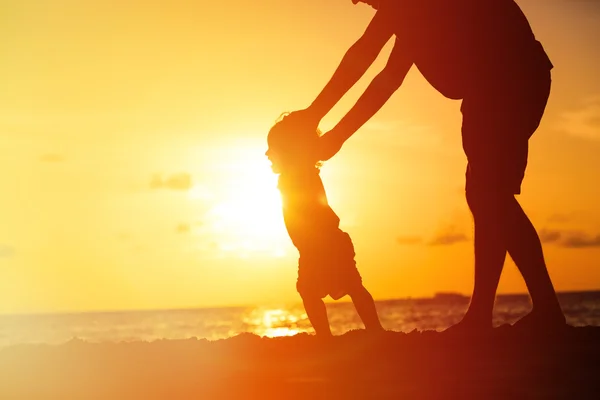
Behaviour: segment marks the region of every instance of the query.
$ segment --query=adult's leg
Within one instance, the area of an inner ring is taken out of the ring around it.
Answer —
[[[516,199],[512,199],[506,216],[511,219],[513,227],[507,236],[507,248],[510,255],[523,277],[531,297],[533,311],[527,319],[522,320],[523,322],[530,321],[537,324],[550,326],[564,324],[565,320],[546,266],[541,241],[532,223]]]
[[[460,325],[470,329],[488,329],[492,327],[492,319],[494,303],[497,289],[505,260],[507,249],[506,237],[504,223],[505,213],[500,210],[505,207],[509,199],[503,196],[491,195],[491,193],[467,191],[467,201],[474,219],[474,245],[475,263],[474,286],[470,304],[468,309]]]
[[[564,324],[565,320],[546,266],[541,243],[537,231],[512,193],[497,193],[492,195],[468,193],[467,199],[474,218],[475,232],[475,274],[473,295],[464,322],[474,327],[487,327],[491,326],[494,301],[507,250],[523,277],[531,297],[535,322],[548,325]]]
[[[475,284],[470,306],[461,325],[476,327],[490,327],[494,299],[507,250],[519,269],[530,292],[536,316],[548,323],[565,322],[545,264],[540,240],[531,222],[513,195],[519,193],[527,162],[528,141],[540,123],[550,91],[550,73],[518,82],[486,97],[463,102],[463,144],[469,163],[467,174],[467,199],[474,218],[475,232]]]
[[[516,198],[512,198],[508,205],[505,213],[508,223],[508,230],[506,236],[507,250],[521,273],[530,294],[533,307],[533,312],[526,320],[540,325],[553,326],[565,324],[565,319],[549,274],[546,265],[541,242],[535,227],[522,208]],[[531,86],[526,89],[522,100],[516,110],[514,120],[518,133],[520,129],[528,140],[537,129],[543,116],[550,93],[551,83],[550,71],[535,78],[525,80]],[[527,152],[525,155],[519,154],[522,159],[515,182],[514,193],[520,193],[520,182],[523,178],[527,162]]]

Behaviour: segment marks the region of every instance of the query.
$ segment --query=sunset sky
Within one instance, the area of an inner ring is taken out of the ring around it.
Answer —
[[[281,112],[307,107],[331,76],[348,47],[361,35],[375,11],[363,4],[353,6],[350,0],[266,0],[196,1],[4,0],[0,8],[0,313],[199,307],[296,302],[297,254],[285,232],[275,178],[264,155],[267,131]],[[443,98],[412,68],[404,84],[383,109],[321,169],[330,203],[341,219],[341,227],[352,235],[364,283],[376,299],[431,295],[439,291],[471,292],[473,271],[472,222],[463,194],[465,160],[460,142],[460,102]],[[558,291],[600,289],[600,45],[600,2],[589,0],[519,0],[521,6],[554,63],[553,89],[545,118],[531,142],[530,162],[520,201],[541,233],[549,269]],[[386,61],[391,41],[369,72],[320,125],[326,131],[347,111]],[[500,292],[524,292],[525,286],[510,260],[501,279]]]

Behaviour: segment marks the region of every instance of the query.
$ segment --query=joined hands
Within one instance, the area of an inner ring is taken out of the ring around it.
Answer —
[[[344,136],[337,132],[335,128],[321,135],[319,142],[317,153],[320,161],[326,161],[330,159],[338,153],[346,139]],[[306,109],[295,111],[289,114],[286,118],[293,118],[299,129],[305,129],[313,131],[317,130],[321,117],[308,107]]]

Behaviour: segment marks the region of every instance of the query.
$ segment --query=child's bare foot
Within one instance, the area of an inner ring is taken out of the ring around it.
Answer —
[[[371,334],[378,334],[386,332],[386,331],[381,324],[378,325],[369,327],[365,329],[365,331]]]

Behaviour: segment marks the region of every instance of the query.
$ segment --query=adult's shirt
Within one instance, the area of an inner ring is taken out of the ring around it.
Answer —
[[[457,99],[464,98],[470,91],[479,90],[542,71],[546,72],[553,67],[541,44],[537,40],[527,19],[514,0],[381,0],[378,12],[383,16],[382,20],[391,26],[396,37],[395,46],[400,46],[405,55],[411,57],[415,65],[431,85],[448,98]]]

